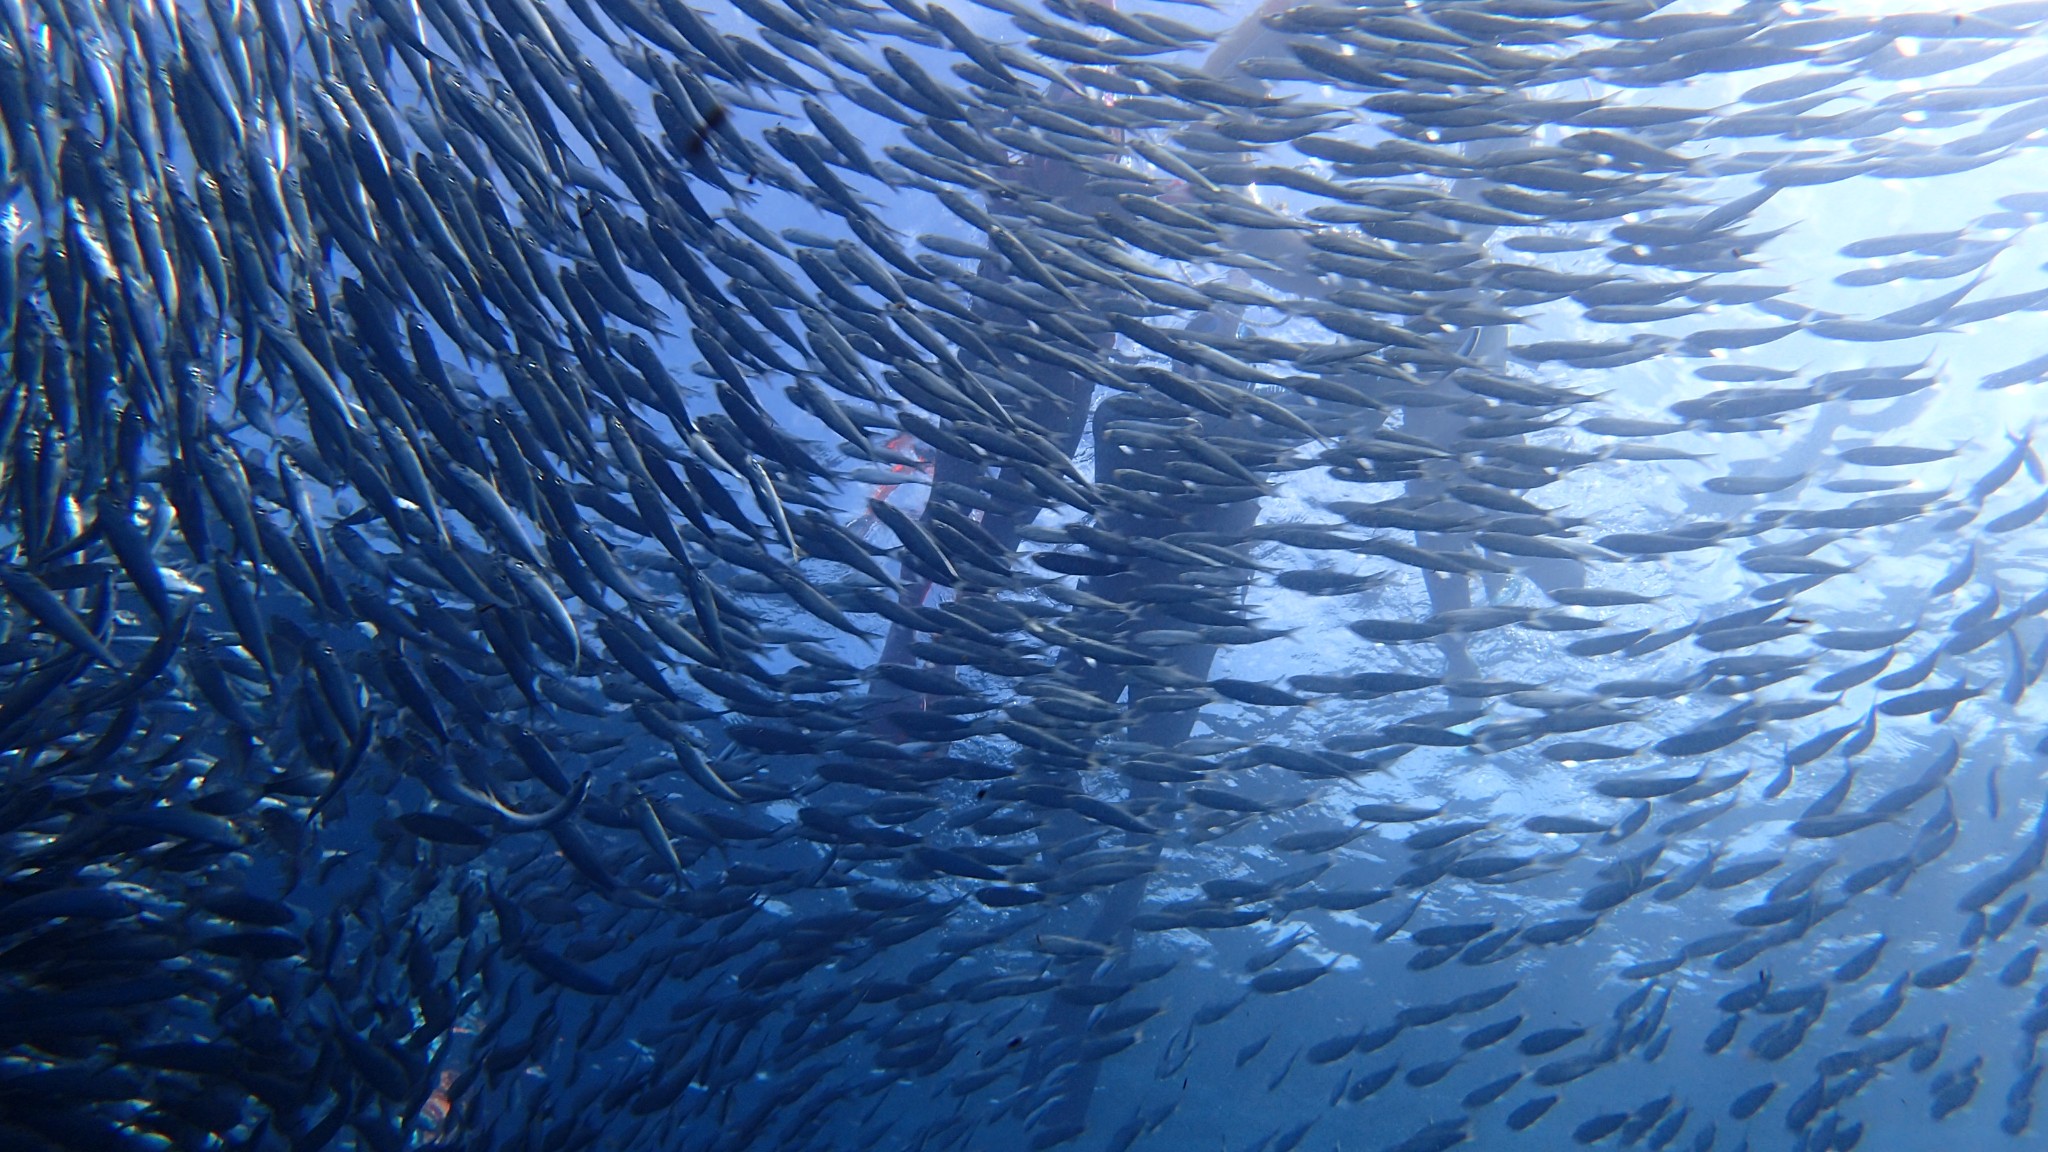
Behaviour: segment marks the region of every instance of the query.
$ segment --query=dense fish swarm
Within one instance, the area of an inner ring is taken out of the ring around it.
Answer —
[[[0,1148],[97,1150],[1330,1148],[1436,1152],[1456,1146],[1847,1149],[2029,1146],[2048,996],[2035,971],[2048,903],[2029,903],[2048,843],[2033,685],[2048,664],[2047,487],[2024,410],[2048,366],[2040,322],[2048,1],[1916,14],[1772,3],[1701,12],[1652,0],[1272,1],[1254,13],[1094,0],[740,0],[713,12],[680,0],[7,0],[0,4],[0,301]]]

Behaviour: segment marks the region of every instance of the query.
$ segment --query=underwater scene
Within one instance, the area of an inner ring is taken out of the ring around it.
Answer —
[[[2048,1],[1785,0],[0,0],[0,1151],[935,1152],[2036,1149],[2048,990],[2048,471],[2033,443],[2048,371]]]

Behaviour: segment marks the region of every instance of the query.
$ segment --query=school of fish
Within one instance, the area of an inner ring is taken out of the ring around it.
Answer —
[[[1964,9],[1642,0],[1271,0],[1254,11],[1198,0],[562,0],[0,0],[0,1007],[0,1147],[91,1150],[1370,1149],[1637,1147],[1678,1150],[2029,1147],[2048,1010],[2037,880],[2048,852],[2038,681],[2048,664],[2048,482],[2023,415],[2048,374],[2037,228],[2048,216],[2048,0]]]

